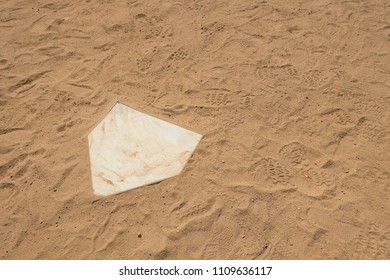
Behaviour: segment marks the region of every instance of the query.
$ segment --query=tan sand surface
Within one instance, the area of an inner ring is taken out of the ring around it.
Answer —
[[[228,1],[182,0],[147,1],[135,0],[37,0],[0,0],[0,259],[390,259],[390,1],[384,0],[311,0]],[[154,185],[107,197],[96,197],[92,191],[87,135],[118,100],[135,109],[203,134],[203,138],[181,175]]]

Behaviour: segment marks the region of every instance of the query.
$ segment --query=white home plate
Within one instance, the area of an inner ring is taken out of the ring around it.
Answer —
[[[95,194],[104,196],[115,194],[139,187],[155,183],[179,174],[192,154],[196,146],[201,139],[201,135],[132,109],[118,102],[107,115],[88,136],[93,188]]]

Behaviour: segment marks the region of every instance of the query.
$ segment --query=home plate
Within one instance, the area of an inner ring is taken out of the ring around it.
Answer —
[[[119,193],[158,182],[179,174],[191,156],[202,136],[186,129],[151,116],[132,109],[120,103],[116,103],[107,115],[93,130],[88,136],[93,189],[95,194],[105,196]]]

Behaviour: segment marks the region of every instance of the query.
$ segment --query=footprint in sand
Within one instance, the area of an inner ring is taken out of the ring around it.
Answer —
[[[256,259],[274,259],[278,260],[295,259],[302,257],[302,253],[307,247],[310,239],[313,238],[313,234],[305,230],[298,226],[292,226],[288,228],[283,228],[281,232],[275,231],[276,232],[271,231],[271,233],[268,238],[267,243],[263,247],[263,249]]]
[[[329,137],[330,138],[338,132],[331,123],[322,121],[318,116],[309,116],[305,117],[302,117],[294,121],[296,132],[311,139],[321,140],[325,140],[330,141]]]
[[[323,194],[326,192],[331,193],[335,186],[335,181],[328,175],[326,170],[316,167],[312,163],[316,161],[324,162],[325,159],[320,152],[305,145],[299,142],[292,142],[280,148],[279,152],[280,156],[291,166],[294,176],[297,180],[298,190],[311,196],[318,196]]]
[[[177,49],[170,54],[165,61],[165,67],[173,71],[177,71],[187,66],[189,62],[189,56],[190,56],[189,52],[186,48],[182,47]]]
[[[155,71],[160,69],[165,66],[164,65],[165,62],[163,48],[160,48],[156,46],[150,48],[145,50],[140,54],[136,60],[136,65],[139,70],[144,73],[149,72],[147,71],[153,70]]]
[[[215,22],[206,23],[201,25],[200,27],[201,35],[207,37],[205,38],[212,36],[216,33],[221,32],[225,29],[225,24],[219,22],[213,21]]]
[[[296,165],[302,163],[308,159],[308,150],[306,146],[301,143],[297,142],[292,142],[284,146],[279,150],[279,154],[285,159],[292,164]]]
[[[293,142],[282,147],[279,152],[283,160],[279,160],[274,158],[263,158],[250,167],[249,171],[253,178],[261,188],[272,190],[294,189],[306,195],[313,197],[317,197],[325,195],[333,195],[335,188],[335,180],[330,176],[326,170],[313,166],[309,162],[315,159],[320,159],[320,154],[298,142]]]
[[[336,185],[336,181],[329,173],[324,170],[318,168],[310,167],[303,170],[297,173],[299,174],[303,183],[297,188],[300,192],[307,195],[311,197],[325,197],[329,198],[335,196]]]
[[[236,231],[234,228],[230,228],[222,227],[217,229],[211,233],[212,237],[208,240],[201,253],[201,258],[209,260],[214,259],[231,259],[231,254],[234,246],[236,235]]]
[[[352,240],[351,244],[354,248],[353,253],[353,259],[364,260],[385,260],[390,258],[390,232],[374,224],[371,224],[361,231],[357,237]]]
[[[221,50],[221,46],[223,48],[225,40],[231,36],[231,33],[224,22],[212,21],[210,22],[205,22],[201,24],[199,28],[200,34],[202,41],[202,48],[208,50],[212,49],[212,51]]]
[[[135,15],[135,29],[137,32],[137,36],[145,40],[153,40],[162,37],[166,37],[163,35],[167,33],[167,32],[163,27],[163,21],[160,17],[156,16],[148,16],[142,13]]]
[[[255,100],[256,96],[252,94],[245,94],[240,97],[240,107],[243,108],[250,108],[254,106],[255,104]]]
[[[253,177],[256,181],[263,182],[269,182],[278,189],[280,188],[289,188],[293,187],[292,180],[292,175],[290,171],[277,160],[272,158],[262,158],[250,168],[250,173],[252,173]]]
[[[233,116],[229,116],[228,118],[221,121],[221,126],[220,126],[222,130],[226,130],[227,131],[235,128],[244,123],[246,122],[241,118]]]
[[[287,64],[288,65],[276,65],[259,67],[256,72],[259,79],[266,82],[272,80],[286,79],[287,78],[296,77],[298,74],[297,70],[291,65]]]
[[[143,58],[137,59],[137,65],[138,69],[142,72],[146,72],[151,66],[152,64],[152,60],[145,57]]]
[[[319,70],[311,70],[307,72],[302,74],[301,77],[302,82],[305,87],[311,88],[315,89],[325,85],[330,81],[331,77],[331,75],[326,75],[323,71]]]
[[[361,139],[366,141],[370,141],[374,142],[383,143],[382,141],[387,137],[389,136],[389,130],[384,127],[384,126],[377,122],[364,117],[360,119],[359,120],[356,126],[356,128],[357,136]]]

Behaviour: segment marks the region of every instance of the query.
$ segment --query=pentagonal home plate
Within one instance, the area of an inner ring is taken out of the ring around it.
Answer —
[[[120,103],[116,103],[107,115],[93,130],[88,137],[93,189],[95,194],[105,196],[119,193],[143,186],[155,183],[179,174],[195,149],[202,136],[186,129],[132,109]]]

